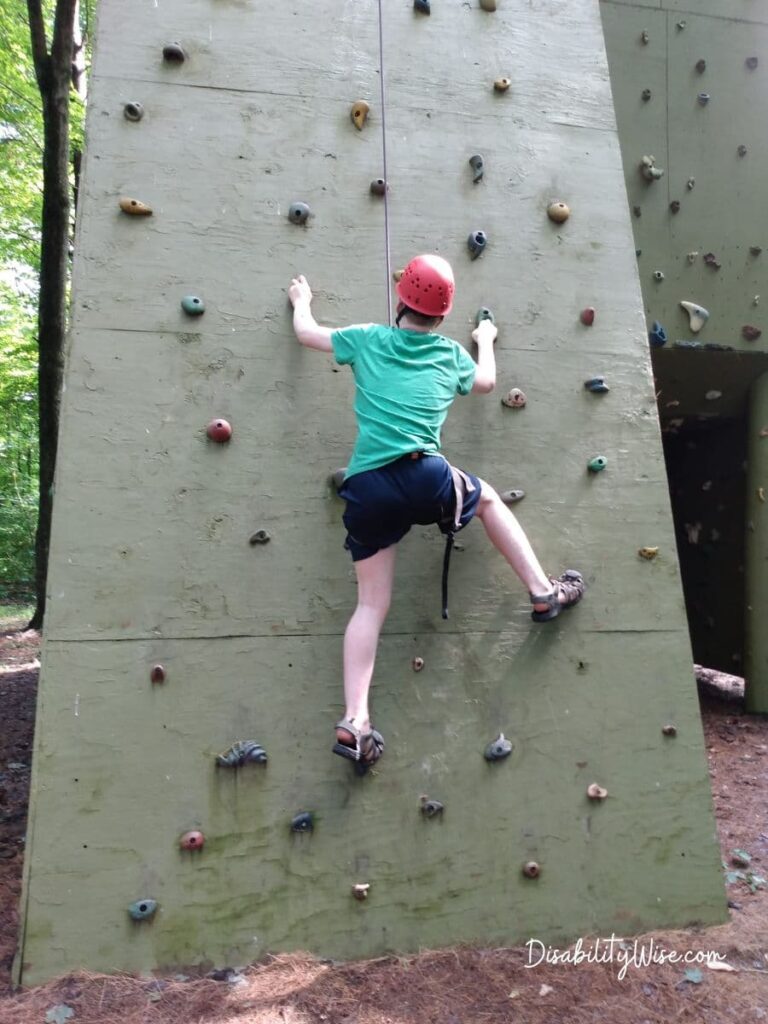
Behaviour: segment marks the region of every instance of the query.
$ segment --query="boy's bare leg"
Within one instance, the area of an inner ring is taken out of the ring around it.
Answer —
[[[481,520],[490,540],[506,559],[530,593],[540,596],[552,594],[554,586],[542,568],[525,533],[514,515],[491,486],[481,480],[482,491],[476,514]],[[546,604],[533,604],[535,611],[546,611],[548,607]]]
[[[368,697],[380,632],[389,610],[394,576],[396,544],[379,551],[372,557],[354,562],[357,577],[358,591],[357,606],[346,628],[344,642],[344,688],[346,707],[345,717],[353,721],[357,728],[365,732],[370,728]],[[337,740],[350,745],[355,740],[347,730],[337,729]]]

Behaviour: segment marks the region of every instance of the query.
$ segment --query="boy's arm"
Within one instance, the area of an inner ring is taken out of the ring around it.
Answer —
[[[496,381],[496,365],[493,347],[497,334],[497,327],[489,320],[483,320],[472,333],[472,338],[477,346],[477,368],[473,385],[472,392],[479,393],[489,393],[494,389]]]
[[[292,281],[287,294],[293,306],[293,325],[296,336],[300,343],[306,347],[326,352],[333,352],[331,340],[332,329],[318,325],[311,311],[312,292],[304,275],[300,275]]]

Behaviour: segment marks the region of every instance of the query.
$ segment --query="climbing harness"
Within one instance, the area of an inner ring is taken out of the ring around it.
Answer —
[[[461,518],[466,494],[474,492],[476,488],[472,481],[466,473],[447,463],[452,476],[455,499],[455,509],[453,517],[440,523],[440,530],[446,534],[446,545],[444,553],[441,584],[442,600],[442,619],[447,620],[449,616],[448,609],[448,579],[451,553],[455,542],[455,535],[461,528]]]

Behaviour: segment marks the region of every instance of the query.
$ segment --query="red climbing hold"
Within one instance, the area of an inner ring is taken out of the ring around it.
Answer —
[[[204,834],[199,831],[189,831],[180,837],[180,846],[182,850],[193,851],[201,850],[204,846],[205,840]]]
[[[214,419],[208,424],[206,432],[209,439],[218,443],[223,443],[229,441],[232,435],[232,427],[226,420],[220,419]]]
[[[595,309],[592,307],[587,307],[581,311],[580,318],[581,323],[586,326],[592,326],[595,319]]]

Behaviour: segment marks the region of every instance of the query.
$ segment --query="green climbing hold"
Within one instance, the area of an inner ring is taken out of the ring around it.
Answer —
[[[493,313],[489,307],[482,307],[477,311],[475,320],[477,327],[483,321],[489,321],[493,324],[495,324],[495,318]]]
[[[133,920],[138,921],[147,920],[152,918],[157,910],[158,904],[156,900],[152,899],[142,899],[134,902],[129,905],[128,910],[130,916]]]
[[[182,298],[181,303],[182,310],[187,314],[191,316],[195,316],[202,315],[205,311],[205,306],[204,302],[200,297],[192,295],[187,295]]]
[[[607,465],[607,458],[604,456],[597,456],[588,461],[587,467],[590,473],[597,473],[603,471]]]

